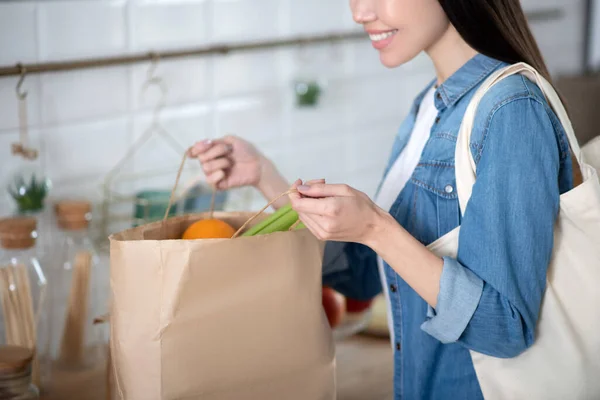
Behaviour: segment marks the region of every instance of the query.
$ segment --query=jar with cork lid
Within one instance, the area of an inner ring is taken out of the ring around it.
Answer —
[[[22,346],[0,345],[0,399],[11,400],[34,400],[39,399],[39,390],[32,381],[32,365],[34,354],[32,350]]]
[[[31,379],[36,386],[41,389],[49,382],[50,378],[49,360],[45,351],[50,343],[51,329],[51,312],[46,274],[37,254],[36,241],[37,235],[36,231],[37,223],[36,219],[28,217],[14,217],[0,220],[0,291],[2,324],[0,330],[0,344],[11,346],[21,346],[32,351],[31,370]]]
[[[94,318],[101,314],[102,307],[100,303],[98,285],[98,272],[99,259],[89,232],[92,208],[90,202],[65,200],[55,204],[56,222],[61,232],[55,267],[52,272],[54,311],[55,332],[53,345],[51,347],[55,368],[74,370],[93,368],[103,361],[106,352],[102,348],[103,338],[102,327],[94,324]]]

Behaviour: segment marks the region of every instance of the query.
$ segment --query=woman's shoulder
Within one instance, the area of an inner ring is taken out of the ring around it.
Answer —
[[[520,100],[528,100],[541,103],[546,108],[550,108],[541,90],[537,85],[522,74],[515,74],[503,79],[492,86],[483,97],[477,110],[486,113],[491,113],[504,106],[509,103]]]
[[[479,158],[489,136],[501,134],[503,140],[512,141],[511,135],[537,135],[537,140],[556,141],[563,158],[568,148],[565,139],[564,131],[557,116],[552,109],[540,88],[533,82],[521,74],[517,74],[506,78],[496,84],[483,96],[475,114],[471,142],[472,148]],[[539,128],[540,132],[532,132],[534,128]]]

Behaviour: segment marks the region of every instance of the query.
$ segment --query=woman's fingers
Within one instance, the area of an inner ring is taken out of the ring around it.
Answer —
[[[291,191],[288,195],[288,197],[292,203],[296,200],[301,198],[301,195],[294,189],[298,189],[296,188],[303,183],[302,180],[298,179],[292,185],[290,189],[291,189]]]
[[[213,143],[213,141],[209,139],[207,139],[195,143],[191,148],[189,152],[189,156],[193,158],[195,158],[206,151],[212,147]]]
[[[305,184],[301,179],[297,179],[292,185],[290,189],[293,190],[289,195],[290,200],[293,201],[302,198],[302,195],[296,191],[299,185],[325,184],[325,179],[318,179],[307,181]]]
[[[299,218],[304,224],[318,239],[322,239],[322,233],[323,231],[318,220],[318,216],[309,215],[307,214],[299,213]]]
[[[203,163],[219,158],[223,157],[231,153],[232,147],[230,144],[225,143],[221,141],[213,141],[209,148],[204,147],[200,147],[201,151],[194,151],[195,147],[191,151],[192,157],[195,153],[197,157],[201,163]]]
[[[315,180],[310,180],[305,183],[304,185],[309,185],[307,186],[321,184],[325,184],[325,179],[313,179]]]
[[[232,161],[228,158],[223,157],[215,159],[206,162],[202,164],[203,170],[206,175],[207,175],[219,170],[224,170],[232,166]]]
[[[225,171],[220,169],[208,174],[206,174],[206,181],[213,186],[219,188],[218,183],[222,181],[226,176],[226,175]]]
[[[297,188],[300,193],[305,196],[317,198],[322,197],[334,197],[336,196],[341,197],[350,196],[353,194],[353,190],[350,186],[343,184],[335,184],[315,183],[317,184],[305,185],[299,185]]]
[[[337,198],[314,198],[302,197],[291,200],[293,209],[300,213],[312,215],[331,217],[338,217],[341,211],[341,201]]]

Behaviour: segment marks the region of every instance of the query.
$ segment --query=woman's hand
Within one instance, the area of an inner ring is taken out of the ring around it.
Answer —
[[[260,181],[263,161],[263,156],[257,151],[253,145],[240,138],[233,136],[227,136],[220,139],[197,142],[192,148],[190,152],[190,156],[198,159],[202,166],[208,182],[220,190],[224,190],[238,187],[249,186],[257,186]]]
[[[198,159],[202,166],[208,183],[212,185],[219,190],[226,190],[240,187],[251,186],[257,188],[268,201],[288,189],[289,184],[279,173],[273,164],[265,157],[250,143],[236,136],[226,136],[220,139],[199,141],[190,149],[190,156]],[[280,201],[273,205],[277,208],[282,205]]]
[[[380,256],[418,293],[433,307],[436,308],[440,280],[443,267],[443,260],[435,255],[403,229],[392,216],[374,204],[365,194],[346,185],[332,185],[317,183],[303,186],[301,180],[292,185],[299,190],[290,194],[293,209],[297,211],[301,220],[316,237],[321,240],[355,242],[368,246]]]
[[[301,220],[314,235],[321,240],[354,242],[368,245],[376,233],[382,226],[380,222],[386,213],[377,206],[373,202],[367,195],[347,185],[336,185],[321,183],[315,183],[303,185],[301,181],[296,181],[293,186],[299,191],[289,194],[293,209],[297,211]]]

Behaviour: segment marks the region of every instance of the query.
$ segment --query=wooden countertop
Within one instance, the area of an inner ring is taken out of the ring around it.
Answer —
[[[388,340],[360,335],[357,335],[337,343],[336,347],[337,359],[337,379],[338,393],[337,400],[393,400],[393,387],[392,383],[393,371],[393,354]],[[104,367],[84,372],[75,376],[71,375],[67,378],[59,376],[55,376],[52,392],[42,396],[41,400],[106,400]]]
[[[338,386],[337,400],[393,400],[393,353],[388,339],[383,339],[365,336],[357,335],[338,343],[336,348],[337,360],[337,378]]]

